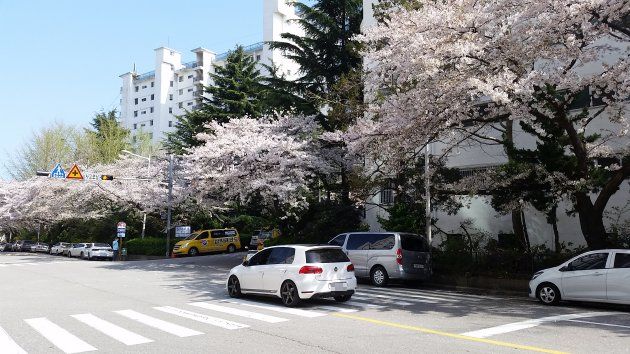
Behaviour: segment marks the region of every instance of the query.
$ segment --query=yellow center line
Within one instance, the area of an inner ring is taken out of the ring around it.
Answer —
[[[335,313],[334,316],[351,319],[387,326],[430,334],[453,338],[470,341],[511,348],[543,353],[558,354],[568,354],[565,352],[559,351],[512,343],[493,340],[482,338],[478,338],[452,333],[446,332],[420,327],[407,325],[391,322],[378,320],[360,316],[345,314]]]

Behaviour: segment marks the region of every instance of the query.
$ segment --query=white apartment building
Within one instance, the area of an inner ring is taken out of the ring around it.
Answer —
[[[128,72],[120,76],[122,80],[120,106],[120,118],[123,125],[131,131],[134,138],[140,132],[148,133],[154,143],[159,143],[165,138],[165,134],[174,130],[177,116],[197,108],[202,101],[204,94],[203,87],[211,84],[211,75],[214,71],[214,65],[222,65],[230,52],[218,54],[201,47],[191,50],[194,55],[191,61],[184,62],[180,52],[166,47],[155,48],[155,66],[153,70],[144,73]],[[293,22],[297,17],[294,7],[288,4],[288,0],[263,0],[263,41],[243,47],[259,64],[259,69],[263,75],[268,74],[263,65],[274,65],[288,78],[293,78],[297,75],[299,68],[296,63],[285,58],[279,51],[270,49],[266,42],[281,40],[281,34],[287,32],[300,35],[304,33],[297,23]]]
[[[433,217],[438,219],[436,225],[442,230],[455,233],[461,233],[460,224],[466,220],[471,220],[475,228],[486,232],[491,235],[495,236],[501,233],[511,233],[513,229],[510,215],[502,215],[492,208],[489,202],[490,198],[486,196],[473,196],[466,205],[455,214],[451,215],[440,210],[433,210]],[[481,173],[502,164],[508,161],[502,146],[496,145],[492,146],[475,144],[463,144],[448,155],[447,167],[459,169],[463,175]],[[553,250],[553,227],[548,223],[544,214],[530,206],[525,211],[525,221],[530,239],[533,244],[544,244]],[[394,191],[385,187],[376,193],[366,204],[365,221],[372,231],[384,231],[377,218],[388,218],[387,206],[392,205],[394,201]],[[574,246],[581,245],[585,243],[577,216],[568,216],[566,210],[571,209],[571,203],[567,201],[559,205],[557,213],[560,242],[571,242]],[[607,205],[607,210],[617,207],[623,207],[630,199],[630,183],[624,182],[610,200]],[[362,26],[362,31],[376,24],[371,6],[379,0],[363,0],[364,12]],[[533,146],[535,142],[531,136],[521,131],[519,126],[515,124],[514,131],[515,142],[520,146]],[[430,147],[431,155],[437,155],[444,151],[444,146],[434,142]],[[589,129],[598,130],[603,130],[612,128],[603,123],[595,124]],[[442,237],[438,236],[434,241],[434,245],[439,245]],[[591,109],[596,109],[594,104],[590,104]]]

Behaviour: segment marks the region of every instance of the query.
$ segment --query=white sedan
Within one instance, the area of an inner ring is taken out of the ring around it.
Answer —
[[[354,273],[354,267],[344,252],[337,246],[315,246],[287,245],[266,248],[257,253],[241,265],[234,267],[228,275],[227,286],[228,294],[232,297],[239,297],[244,294],[270,295],[280,297],[285,306],[292,307],[297,306],[301,300],[313,298],[333,298],[340,303],[349,300],[355,291],[357,282]]]
[[[68,256],[71,257],[79,257],[83,258],[85,256],[86,250],[86,243],[75,243],[68,251]]]
[[[108,244],[104,243],[89,243],[85,245],[85,250],[83,254],[83,258],[90,260],[95,259],[102,259],[113,260],[113,251],[112,247]]]
[[[604,302],[623,304],[630,304],[630,249],[608,249],[588,252],[573,258],[557,267],[546,269],[535,273],[529,284],[529,296],[538,299],[545,304],[551,305],[556,304],[561,300]]]

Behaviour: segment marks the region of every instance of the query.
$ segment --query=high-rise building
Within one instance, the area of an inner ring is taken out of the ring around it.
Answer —
[[[154,142],[161,142],[167,133],[173,131],[175,127],[176,116],[198,108],[205,93],[203,87],[211,84],[210,74],[214,72],[214,65],[222,65],[229,53],[216,54],[209,50],[201,47],[192,50],[195,60],[183,62],[181,52],[161,46],[155,50],[155,66],[153,71],[138,73],[134,71],[121,75],[122,81],[120,107],[120,118],[123,125],[131,130],[134,137],[140,132],[148,133]],[[294,21],[297,17],[294,7],[285,0],[263,0],[263,41],[244,47],[245,51],[259,64],[259,70],[263,75],[268,74],[265,65],[274,66],[288,78],[295,78],[299,69],[296,63],[284,57],[279,51],[270,49],[266,42],[282,40],[281,34],[286,32],[302,35],[302,29]]]

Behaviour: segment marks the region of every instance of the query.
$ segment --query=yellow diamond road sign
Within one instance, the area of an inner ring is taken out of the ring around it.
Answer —
[[[69,179],[83,180],[85,178],[84,177],[81,171],[78,166],[79,165],[74,164],[68,173],[67,172],[66,178]]]

